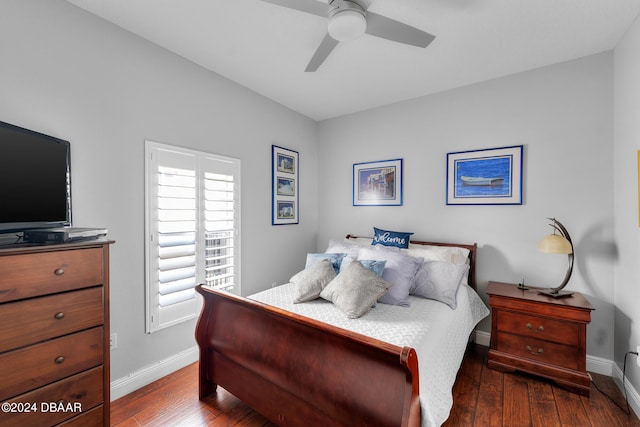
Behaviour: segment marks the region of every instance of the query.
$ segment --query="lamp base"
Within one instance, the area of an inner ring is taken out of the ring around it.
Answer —
[[[547,289],[543,290],[538,290],[538,293],[541,294],[549,296],[555,298],[561,298],[574,296],[572,291],[566,291],[562,290],[558,291],[554,291],[553,289]]]

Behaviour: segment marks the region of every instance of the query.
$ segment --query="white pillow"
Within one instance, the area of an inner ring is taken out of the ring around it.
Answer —
[[[401,251],[413,257],[423,257],[425,261],[438,261],[447,262],[455,264],[462,264],[469,263],[469,249],[458,247],[410,244],[408,249]]]
[[[348,238],[350,239],[344,238],[344,242],[353,244],[361,246],[371,246],[373,241],[373,239],[368,237],[357,237],[355,238]]]
[[[391,284],[381,278],[358,262],[352,262],[348,267],[334,278],[320,293],[320,297],[332,302],[349,318],[356,318],[360,317],[370,309],[379,297],[383,295],[391,285]]]
[[[309,301],[318,298],[321,292],[327,284],[337,276],[331,261],[328,259],[324,259],[314,264],[313,264],[291,277],[290,282],[295,285],[295,294],[294,303],[299,303]]]
[[[325,253],[345,253],[347,258],[348,257],[353,259],[357,258],[358,253],[361,247],[362,246],[354,243],[345,242],[341,242],[333,240],[330,240],[327,248]]]
[[[438,261],[425,261],[418,270],[414,278],[410,291],[412,295],[435,300],[442,302],[446,304],[454,310],[457,306],[457,292],[460,285],[464,280],[470,266],[466,264],[456,264]]]
[[[379,245],[368,247],[363,247],[358,254],[358,259],[386,261],[385,267],[382,276],[382,278],[391,283],[393,287],[377,301],[382,303],[407,307],[410,305],[409,300],[409,295],[412,282],[415,275],[424,260],[421,258],[416,258],[400,252],[391,251]]]

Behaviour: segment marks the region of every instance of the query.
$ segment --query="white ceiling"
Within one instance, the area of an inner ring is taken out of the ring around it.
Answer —
[[[369,10],[405,23],[435,35],[436,39],[425,49],[404,45],[367,35],[352,42],[339,44],[316,73],[305,73],[304,69],[326,32],[327,19],[255,0],[68,0],[67,1],[313,119],[321,120],[421,96],[612,49],[640,13],[640,0],[372,0]]]

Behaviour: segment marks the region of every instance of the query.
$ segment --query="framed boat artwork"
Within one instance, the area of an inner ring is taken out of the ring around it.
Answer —
[[[447,205],[522,205],[522,181],[523,145],[447,153],[447,174],[446,201]]]

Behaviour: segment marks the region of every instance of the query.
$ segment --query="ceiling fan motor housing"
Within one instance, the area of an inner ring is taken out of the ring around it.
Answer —
[[[349,41],[357,38],[366,32],[367,24],[365,14],[365,10],[357,3],[345,0],[340,1],[335,1],[331,2],[331,6],[337,6],[329,11],[328,31],[332,38],[338,41]]]

